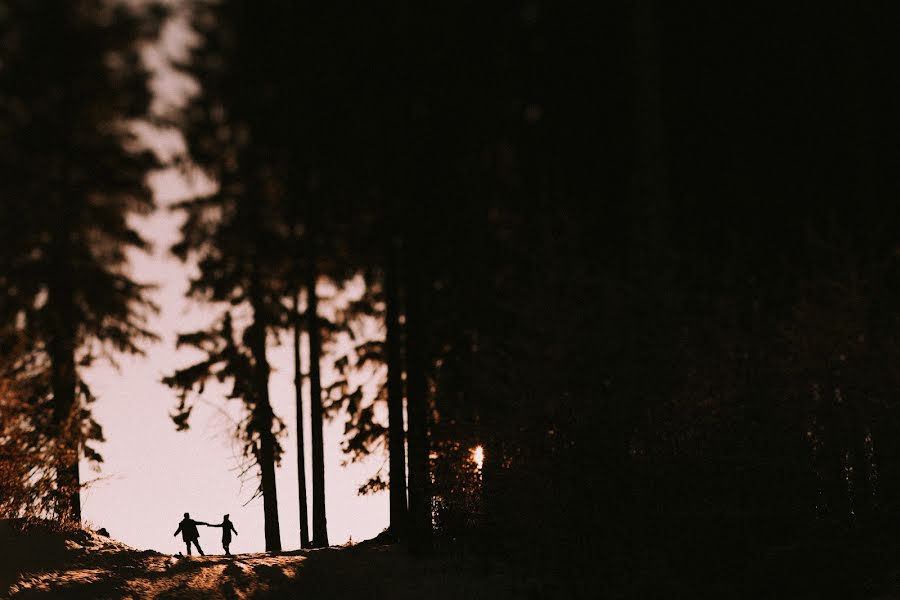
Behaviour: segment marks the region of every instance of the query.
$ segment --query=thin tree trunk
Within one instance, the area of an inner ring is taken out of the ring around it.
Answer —
[[[418,555],[428,554],[431,550],[432,539],[432,516],[430,491],[429,448],[427,425],[427,407],[426,354],[424,334],[423,295],[423,281],[416,246],[411,245],[409,259],[406,320],[407,336],[407,397],[409,469],[409,550]]]
[[[268,384],[270,369],[266,354],[266,332],[261,299],[258,289],[251,291],[253,308],[253,321],[248,332],[248,336],[254,360],[254,387],[256,395],[253,418],[258,421],[260,436],[260,451],[259,462],[261,474],[261,485],[264,509],[264,531],[266,551],[281,552],[280,530],[277,500],[277,488],[275,470],[275,453],[276,441],[272,430],[274,416],[269,397]]]
[[[314,242],[311,238],[308,245],[307,292],[307,321],[309,345],[309,358],[312,452],[312,484],[313,488],[312,547],[328,547],[327,522],[325,502],[324,475],[323,411],[320,369],[321,338],[317,312],[317,296],[316,285],[318,278]]]
[[[299,292],[295,292],[293,302],[294,364],[296,400],[296,426],[298,477],[298,499],[300,527],[301,548],[306,548],[310,546],[309,533],[305,463],[304,418],[302,396],[302,374],[300,350],[300,342],[301,320],[299,308]]]
[[[388,446],[389,450],[390,512],[390,531],[399,539],[405,538],[407,526],[406,466],[402,369],[402,350],[400,336],[401,332],[399,318],[398,248],[399,240],[391,238],[388,242],[385,277],[386,319],[387,388],[389,417]]]

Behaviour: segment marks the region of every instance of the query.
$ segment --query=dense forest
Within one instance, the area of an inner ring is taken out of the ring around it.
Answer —
[[[144,326],[154,308],[148,285],[130,277],[126,254],[147,244],[128,219],[155,209],[146,176],[161,167],[201,173],[215,183],[213,191],[175,206],[185,221],[173,254],[195,268],[188,295],[221,313],[211,329],[180,334],[178,344],[199,349],[202,359],[165,377],[179,398],[174,426],[189,427],[192,403],[207,381],[226,382],[247,415],[237,432],[258,475],[268,551],[283,550],[276,493],[281,430],[297,427],[272,411],[266,349],[276,336],[294,340],[298,402],[311,403],[312,490],[301,476],[303,546],[327,547],[322,422],[337,410],[349,414],[345,450],[357,459],[382,446],[389,450],[389,471],[361,491],[390,493],[390,537],[419,555],[466,552],[556,574],[575,587],[590,572],[595,591],[638,597],[775,596],[770,585],[798,597],[856,597],[900,558],[900,260],[900,115],[894,105],[897,6],[886,3],[666,3],[650,0],[605,3],[497,2],[381,3],[196,0],[164,3],[0,0],[0,507],[6,515],[79,520],[77,458],[96,454],[103,429],[90,417],[91,392],[79,377],[80,368],[118,352],[139,353],[159,335]],[[174,67],[197,84],[183,107],[162,115],[151,112],[151,77],[140,56],[175,12],[188,15],[194,38],[189,56]],[[366,292],[331,321],[319,314],[317,285],[363,279]],[[135,122],[181,131],[187,150],[167,165],[141,144]],[[345,356],[329,352],[329,341],[369,318],[380,322],[384,339],[363,339]],[[373,398],[353,383],[352,373],[376,365],[385,376]],[[344,377],[323,388],[319,370],[326,363]],[[301,365],[301,332],[308,343],[309,365]]]

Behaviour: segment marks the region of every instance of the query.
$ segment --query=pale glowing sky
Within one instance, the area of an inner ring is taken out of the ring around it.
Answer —
[[[107,364],[97,364],[84,374],[98,399],[93,408],[97,420],[103,425],[107,442],[98,447],[105,460],[98,474],[85,462],[81,466],[83,480],[102,477],[85,491],[82,498],[84,519],[95,527],[106,527],[113,537],[135,547],[173,553],[184,548],[179,537],[172,537],[183,512],[189,511],[194,519],[216,523],[228,512],[239,533],[232,544],[232,551],[245,552],[264,550],[262,498],[242,506],[252,495],[257,481],[248,481],[242,488],[236,472],[240,446],[231,440],[228,405],[235,416],[240,409],[239,401],[224,401],[223,388],[209,387],[192,415],[190,431],[177,433],[168,415],[176,401],[175,393],[160,383],[161,376],[189,363],[195,355],[191,350],[175,351],[174,342],[177,332],[193,330],[209,322],[217,313],[183,298],[189,271],[166,252],[176,238],[180,217],[162,209],[149,218],[137,222],[140,229],[156,245],[153,255],[133,255],[133,274],[139,281],[159,283],[156,298],[162,309],[150,325],[163,339],[149,346],[145,357],[121,357],[119,371]],[[341,468],[340,442],[344,419],[339,417],[325,427],[326,494],[329,537],[332,544],[373,537],[388,525],[388,494],[359,497],[356,488],[383,464],[385,456],[373,456],[364,464]],[[290,338],[285,336],[282,347],[270,342],[269,358],[273,368],[270,390],[274,411],[288,424],[288,435],[281,440],[286,452],[277,473],[279,512],[283,548],[299,548],[294,392]],[[187,185],[177,174],[169,172],[152,180],[162,206],[187,193]],[[201,528],[201,544],[206,552],[221,553],[220,530]],[[308,405],[306,441],[310,440]],[[308,494],[310,452],[307,447]]]
[[[180,217],[164,207],[204,187],[202,179],[186,180],[173,170],[154,175],[150,180],[161,209],[149,218],[135,221],[136,227],[156,246],[152,255],[132,254],[132,275],[139,281],[159,284],[155,297],[162,310],[149,324],[162,340],[148,347],[145,357],[119,357],[120,370],[100,362],[83,374],[98,400],[92,409],[108,440],[98,448],[105,460],[98,474],[86,462],[81,465],[82,481],[100,477],[81,495],[85,521],[97,528],[105,527],[113,537],[135,547],[174,553],[184,549],[180,539],[172,536],[183,513],[189,511],[194,519],[216,523],[228,512],[239,533],[230,548],[238,553],[264,550],[262,498],[245,505],[257,487],[255,478],[241,485],[237,472],[240,445],[232,439],[232,419],[242,410],[238,401],[225,401],[223,387],[209,386],[192,414],[190,431],[177,433],[168,415],[177,401],[174,392],[160,383],[162,376],[190,363],[195,356],[190,349],[176,352],[174,343],[177,333],[202,328],[219,313],[184,299],[189,270],[167,254],[169,246],[177,239]],[[324,426],[326,495],[329,539],[332,544],[372,537],[388,526],[388,493],[359,497],[356,488],[385,463],[385,455],[371,456],[366,463],[343,468],[340,442],[345,419],[339,417]],[[270,342],[269,357],[273,370],[269,388],[274,411],[287,423],[287,435],[281,440],[285,451],[277,476],[282,545],[286,549],[299,547],[294,393],[291,339],[285,335],[282,347]],[[158,44],[144,49],[145,60],[154,73],[155,112],[164,113],[178,109],[197,86],[170,68],[169,58],[186,59],[185,50],[192,41],[183,4],[177,0],[165,0],[175,11]],[[142,126],[140,135],[166,159],[184,148],[177,132],[160,132]],[[201,528],[201,544],[206,552],[221,552],[220,530]],[[311,499],[310,451],[307,447],[307,488]],[[323,359],[323,383],[328,383],[327,357]],[[306,441],[310,441],[307,394]],[[321,309],[326,316],[330,304],[325,298]],[[309,365],[304,351],[304,371]]]

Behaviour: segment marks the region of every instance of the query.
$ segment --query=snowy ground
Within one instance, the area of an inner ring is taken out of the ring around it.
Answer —
[[[220,555],[184,557],[161,554],[151,550],[140,551],[92,532],[77,531],[66,534],[33,533],[24,538],[19,534],[5,536],[0,530],[0,596],[15,599],[42,598],[223,598],[351,598],[355,597],[415,599],[540,598],[557,595],[545,583],[467,561],[444,559],[417,560],[409,557],[402,547],[369,542],[353,546],[317,550],[235,555],[230,557]]]

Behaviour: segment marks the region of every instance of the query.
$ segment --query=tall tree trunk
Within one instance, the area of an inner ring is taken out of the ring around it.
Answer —
[[[81,520],[79,460],[80,456],[80,419],[77,405],[77,375],[75,363],[76,333],[74,319],[73,294],[68,263],[70,251],[68,245],[69,233],[65,226],[65,215],[62,216],[52,244],[52,256],[53,273],[48,292],[48,324],[51,328],[48,350],[51,366],[51,383],[53,395],[53,418],[56,440],[59,446],[56,458],[57,484],[60,492],[57,509],[60,520],[79,524]]]
[[[57,483],[61,493],[58,502],[58,513],[61,521],[70,521],[77,524],[81,522],[79,460],[80,454],[80,433],[76,402],[77,379],[74,356],[74,345],[67,325],[63,324],[61,330],[58,328],[50,345],[51,381],[53,392],[53,415],[59,447],[57,459]]]
[[[407,526],[406,465],[402,368],[401,326],[399,320],[399,293],[398,268],[399,238],[392,237],[388,242],[385,277],[386,319],[387,388],[388,398],[389,424],[388,434],[390,495],[390,531],[398,538],[405,538]]]
[[[408,448],[409,454],[409,548],[412,553],[421,555],[431,552],[432,536],[432,516],[430,491],[429,448],[427,425],[427,396],[425,330],[423,299],[424,285],[418,253],[420,249],[419,244],[411,244],[407,250],[409,259],[406,322],[407,355],[406,359],[407,371]]]
[[[304,418],[302,396],[302,374],[300,348],[301,326],[301,317],[299,307],[299,292],[295,292],[293,300],[293,340],[295,384],[296,412],[297,459],[298,469],[298,496],[301,548],[306,548],[310,546],[309,534],[305,460]]]
[[[848,43],[850,70],[844,80],[853,83],[848,87],[852,90],[851,119],[855,120],[853,145],[856,162],[856,176],[855,195],[860,206],[879,195],[876,175],[878,162],[875,142],[878,138],[871,108],[874,99],[872,61],[863,44],[853,43]],[[877,471],[873,463],[874,455],[868,392],[855,392],[848,407],[853,411],[851,417],[855,425],[853,446],[855,487],[857,498],[855,503],[857,515],[866,518],[877,509]],[[872,293],[873,299],[866,308],[867,347],[884,346],[885,333],[891,330],[890,323],[894,316],[889,293]],[[846,18],[854,40],[865,40],[871,31],[876,13],[863,4],[856,6],[851,4]],[[869,381],[869,386],[877,386],[886,379],[880,372],[860,374],[860,379]],[[866,361],[871,365],[884,364],[878,358],[887,354],[877,351],[871,354],[874,360]],[[868,278],[875,281],[890,280],[877,269],[878,276]],[[868,273],[861,273],[862,278],[867,278]],[[878,214],[870,214],[877,221]]]
[[[644,240],[645,251],[652,254],[660,252],[664,245],[666,233],[665,226],[668,210],[668,180],[662,95],[662,74],[659,45],[659,10],[656,0],[632,0],[632,15],[634,31],[634,66],[635,70],[634,107],[634,127],[635,145],[634,186],[635,204],[637,211],[637,239]]]
[[[310,230],[308,243],[307,294],[307,321],[309,345],[309,358],[312,452],[312,484],[313,488],[312,547],[328,547],[327,523],[325,501],[325,494],[323,424],[323,412],[320,368],[321,338],[317,312],[317,296],[316,285],[318,278],[316,260],[315,243]]]
[[[258,422],[260,437],[260,451],[259,460],[264,511],[264,530],[266,551],[281,552],[280,530],[277,500],[277,488],[275,470],[275,452],[276,442],[273,430],[274,415],[270,402],[268,387],[270,368],[266,354],[266,333],[264,311],[257,284],[251,292],[253,313],[253,321],[248,332],[248,336],[254,360],[254,389],[256,396],[253,418]]]
[[[659,17],[660,7],[658,0],[632,0],[630,4],[632,17],[634,86],[633,91],[633,144],[632,203],[634,207],[632,269],[639,279],[638,287],[643,287],[652,307],[651,312],[660,337],[669,335],[664,326],[669,308],[665,303],[670,294],[669,267],[673,257],[668,247],[668,179],[662,89],[662,67],[660,51]],[[608,479],[626,487],[631,476],[628,467],[628,422],[616,426],[615,470]],[[643,486],[649,501],[647,525],[654,528],[661,517],[660,497],[657,492],[659,472],[651,459],[647,465]],[[645,409],[650,422],[653,418],[652,406]],[[620,416],[628,419],[627,411]]]

